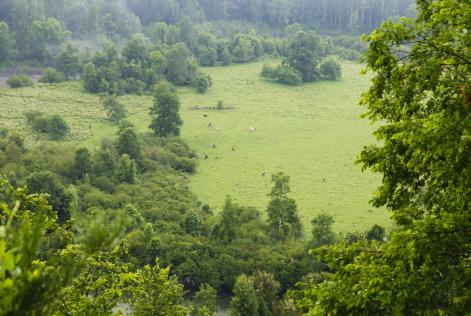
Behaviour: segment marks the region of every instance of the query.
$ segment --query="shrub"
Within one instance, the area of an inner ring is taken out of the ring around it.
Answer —
[[[33,111],[25,114],[27,122],[35,131],[42,133],[47,133],[52,140],[58,140],[63,139],[67,135],[69,131],[69,127],[62,117],[58,115],[47,116],[40,112]]]
[[[302,77],[300,73],[288,65],[282,64],[276,67],[272,67],[265,64],[263,68],[261,74],[262,77],[271,80],[273,80],[281,84],[290,85],[294,86],[302,83]]]
[[[39,82],[44,83],[59,83],[65,80],[64,74],[52,68],[47,68],[44,74],[39,80]]]
[[[212,84],[212,80],[210,76],[201,73],[196,77],[194,78],[192,82],[192,86],[200,93],[204,93],[210,88]]]
[[[113,122],[118,124],[127,117],[127,112],[125,108],[122,104],[117,101],[116,97],[108,95],[103,95],[101,98],[101,103],[104,108],[107,112],[108,119]]]
[[[323,79],[331,80],[335,80],[340,79],[342,74],[342,70],[340,64],[335,61],[335,60],[331,59],[327,59],[321,64],[320,69],[321,74]]]
[[[34,85],[33,84],[32,80],[27,76],[23,75],[16,76],[18,75],[13,75],[7,80],[7,84],[12,88],[17,88],[30,86]]]
[[[265,64],[262,69],[261,73],[261,77],[264,78],[269,79],[273,79],[275,70],[274,67]]]

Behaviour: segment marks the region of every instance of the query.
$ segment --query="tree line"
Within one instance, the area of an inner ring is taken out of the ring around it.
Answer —
[[[134,34],[143,33],[154,41],[160,41],[170,44],[185,42],[191,51],[195,52],[197,41],[191,33],[210,34],[219,37],[232,37],[239,33],[247,34],[254,28],[262,34],[278,37],[287,35],[287,27],[296,23],[307,29],[325,33],[354,35],[361,33],[368,33],[386,19],[406,15],[412,0],[378,1],[362,1],[340,0],[334,1],[318,0],[314,1],[298,0],[216,1],[200,0],[185,1],[167,0],[123,0],[110,2],[101,0],[81,1],[20,0],[16,1],[0,0],[0,62],[11,60],[32,60],[49,63],[57,55],[64,43],[72,41],[77,46],[93,49],[104,47],[111,42],[116,44],[131,39]],[[203,53],[210,64],[215,55],[212,49]],[[222,46],[217,52],[222,62],[230,57],[219,55],[227,53]],[[249,57],[242,52],[234,55],[234,62]],[[205,40],[211,41],[211,36]]]

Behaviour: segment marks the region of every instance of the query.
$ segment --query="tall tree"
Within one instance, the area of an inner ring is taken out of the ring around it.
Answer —
[[[273,187],[269,195],[270,199],[267,209],[268,217],[268,222],[274,233],[280,238],[300,237],[302,230],[300,221],[295,200],[287,196],[291,192],[289,184],[289,176],[285,175],[283,172],[272,175]]]
[[[312,236],[313,246],[317,248],[322,246],[331,245],[335,243],[335,234],[332,229],[332,225],[334,222],[333,216],[326,214],[320,214],[311,220],[312,227]]]
[[[161,137],[176,136],[180,135],[180,127],[182,123],[179,112],[180,104],[175,87],[166,81],[160,81],[154,88],[154,104],[150,110],[150,113],[152,117],[152,122],[150,127],[156,135]]]
[[[133,160],[139,163],[142,161],[142,147],[141,142],[132,124],[128,122],[124,122],[119,126],[118,137],[116,148],[119,155],[127,155]]]
[[[231,302],[231,316],[259,316],[259,304],[258,299],[252,281],[245,274],[241,274],[237,279],[233,289],[234,295]]]
[[[14,38],[10,32],[10,31],[9,27],[7,23],[3,21],[0,21],[0,62],[8,61],[11,56],[14,40]]]
[[[302,31],[297,33],[288,40],[285,62],[293,68],[301,73],[303,81],[313,81],[318,79],[320,75],[318,68],[321,58],[322,48],[320,38],[315,32],[304,32]]]

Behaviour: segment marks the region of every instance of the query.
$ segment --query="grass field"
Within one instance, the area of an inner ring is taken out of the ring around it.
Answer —
[[[376,223],[389,226],[388,214],[383,210],[374,209],[367,204],[379,182],[379,178],[369,173],[363,173],[354,161],[363,146],[374,141],[371,133],[374,129],[367,120],[363,120],[358,117],[365,110],[357,105],[360,93],[368,88],[368,79],[359,75],[361,65],[343,62],[343,80],[336,82],[321,82],[295,87],[287,87],[265,81],[258,77],[263,62],[249,64],[210,68],[203,70],[213,77],[214,85],[207,94],[201,95],[188,88],[180,89],[184,126],[182,135],[201,156],[207,155],[208,159],[201,159],[197,174],[192,179],[191,186],[201,199],[218,209],[223,205],[227,193],[236,201],[244,205],[253,205],[263,210],[267,203],[267,194],[271,188],[270,175],[281,170],[291,176],[293,196],[297,201],[304,225],[308,230],[311,217],[323,211],[334,215],[336,222],[335,229],[343,231],[363,231]],[[16,90],[0,89],[0,125],[16,129],[27,135],[31,133],[25,126],[23,113],[29,110],[39,110],[63,115],[73,128],[69,142],[81,143],[89,147],[99,146],[101,137],[113,137],[117,128],[105,120],[105,114],[98,103],[98,97],[82,93],[80,83],[74,82],[53,86],[37,85],[33,87]],[[149,123],[148,109],[152,101],[149,96],[125,96],[120,98],[130,113],[130,120],[142,131],[146,130]],[[222,100],[226,106],[236,108],[228,111],[192,110],[193,106],[215,106],[218,100]],[[28,143],[32,145],[42,140],[35,135],[28,138]]]

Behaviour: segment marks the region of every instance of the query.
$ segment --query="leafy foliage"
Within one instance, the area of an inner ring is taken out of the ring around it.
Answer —
[[[320,73],[322,77],[323,78],[329,80],[337,80],[341,78],[342,71],[341,67],[339,63],[332,59],[328,59],[328,60],[323,61],[320,66]]]
[[[273,80],[281,84],[291,85],[295,86],[302,83],[302,78],[300,73],[289,66],[285,64],[281,64],[276,67],[272,67],[268,65],[264,65],[261,74],[262,78]]]
[[[64,74],[59,72],[58,71],[50,67],[46,69],[43,75],[39,80],[39,82],[44,83],[59,83],[65,80]]]
[[[469,140],[470,102],[468,85],[471,36],[468,31],[471,14],[471,7],[468,2],[452,1],[417,1],[418,20],[402,19],[396,23],[388,22],[368,36],[369,47],[366,57],[368,68],[374,72],[373,85],[363,97],[362,103],[368,107],[367,116],[373,121],[380,121],[384,123],[375,133],[380,144],[366,147],[359,158],[364,167],[383,174],[383,183],[373,201],[374,206],[385,206],[390,209],[397,228],[389,242],[379,245],[374,243],[366,249],[359,243],[346,248],[342,246],[319,252],[334,272],[327,282],[306,286],[303,291],[304,297],[298,301],[298,305],[313,314],[465,314],[471,305],[469,265],[470,232],[471,144]]]
[[[270,199],[267,209],[268,217],[268,222],[274,234],[283,239],[285,238],[298,237],[301,235],[302,231],[300,220],[297,212],[297,208],[295,200],[287,196],[290,192],[289,181],[289,176],[282,173],[277,173],[272,176],[273,187],[269,195]]]
[[[56,114],[48,116],[40,112],[33,111],[25,114],[27,121],[35,131],[48,134],[52,140],[60,140],[66,137],[69,132],[69,127],[67,123],[63,118]]]
[[[108,119],[113,122],[118,124],[122,122],[126,117],[127,116],[127,112],[125,108],[122,104],[117,101],[116,97],[108,95],[105,95],[101,97],[101,101],[102,105],[105,109],[107,111]]]
[[[154,88],[154,104],[150,111],[150,113],[153,118],[150,127],[156,135],[162,137],[175,136],[179,136],[180,132],[180,127],[183,123],[180,117],[179,112],[180,104],[176,90],[170,83],[162,81],[157,84]]]
[[[23,87],[32,86],[33,84],[32,80],[27,76],[23,75],[18,75],[20,76],[13,75],[7,80],[7,84],[12,88],[19,88]]]

